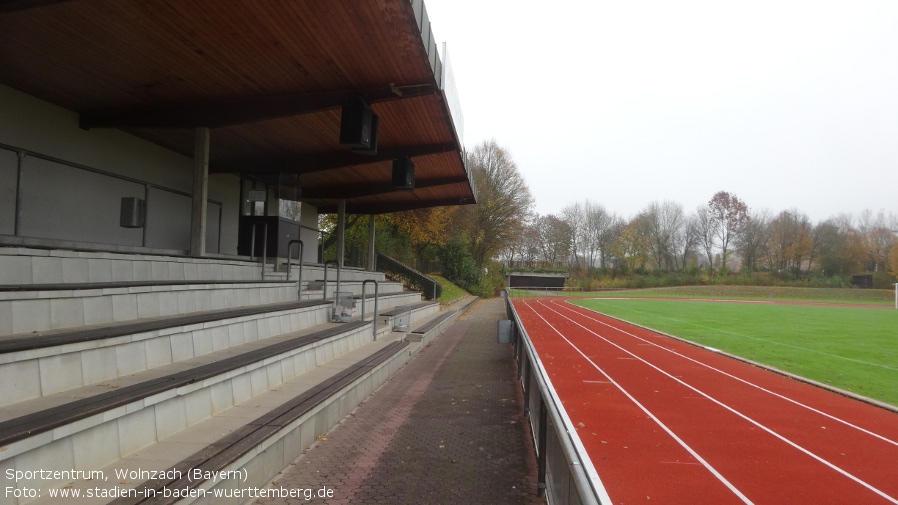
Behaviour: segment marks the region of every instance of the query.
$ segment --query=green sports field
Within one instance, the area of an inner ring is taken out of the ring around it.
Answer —
[[[712,347],[789,372],[875,399],[898,406],[898,310],[885,308],[861,308],[846,306],[814,306],[760,303],[742,303],[637,299],[580,299],[571,302],[597,311]]]

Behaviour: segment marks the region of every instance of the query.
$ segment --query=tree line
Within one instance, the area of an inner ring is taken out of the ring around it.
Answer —
[[[713,275],[765,273],[784,281],[822,277],[847,279],[856,274],[882,272],[880,285],[892,282],[898,269],[898,220],[895,215],[865,211],[858,216],[840,214],[816,223],[798,209],[783,210],[775,214],[768,210],[752,210],[735,194],[720,190],[707,203],[689,212],[675,201],[651,202],[634,216],[626,219],[600,204],[588,201],[569,204],[557,215],[534,215],[527,218],[524,232],[502,250],[501,259],[510,268],[567,270],[575,277],[625,276],[635,274],[674,272]]]
[[[425,272],[437,272],[479,294],[487,295],[503,284],[506,269],[551,270],[568,272],[575,286],[588,289],[641,276],[675,275],[675,283],[693,283],[705,278],[725,279],[740,275],[745,282],[767,280],[790,282],[819,278],[830,279],[829,285],[846,284],[855,273],[876,273],[879,285],[894,281],[898,268],[898,215],[864,211],[860,215],[840,214],[814,224],[801,210],[753,210],[733,192],[721,191],[711,195],[707,203],[689,212],[677,201],[653,201],[634,216],[626,218],[594,201],[573,202],[556,214],[539,215],[534,210],[534,199],[511,154],[492,139],[479,144],[465,154],[477,192],[477,205],[432,208],[376,216],[378,250]],[[367,219],[347,228],[347,237],[363,243],[367,237]],[[331,226],[325,217],[323,228]]]

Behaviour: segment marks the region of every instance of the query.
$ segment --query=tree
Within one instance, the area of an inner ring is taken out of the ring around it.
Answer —
[[[715,245],[718,223],[712,218],[710,210],[706,206],[702,206],[697,209],[693,219],[693,223],[695,227],[695,233],[700,247],[704,253],[707,260],[709,272],[713,272]]]
[[[698,255],[696,249],[701,244],[701,239],[700,228],[697,221],[697,216],[693,214],[685,218],[683,226],[680,229],[680,236],[677,242],[679,245],[678,253],[679,269],[686,270],[690,265],[690,257],[693,261],[693,265],[697,264],[696,258]]]
[[[656,202],[651,203],[641,214],[645,218],[651,246],[651,253],[658,270],[669,269],[676,269],[679,246],[678,242],[681,237],[681,229],[685,221],[682,206],[676,202],[666,201],[662,203]]]
[[[452,216],[458,211],[459,206],[443,206],[399,212],[384,215],[384,219],[395,227],[397,231],[406,236],[410,239],[415,253],[415,257],[419,266],[424,264],[423,256],[426,249],[431,246],[446,246],[448,237],[452,235],[449,231]]]
[[[639,214],[625,226],[619,238],[615,243],[612,248],[613,253],[619,264],[625,267],[625,270],[644,269],[650,257],[652,247],[649,230],[650,224],[645,214]]]
[[[721,190],[713,196],[708,204],[711,219],[716,223],[715,230],[721,253],[721,268],[726,269],[730,243],[740,234],[748,219],[748,207],[737,196]]]
[[[483,142],[467,153],[467,163],[471,170],[477,193],[478,201],[477,205],[463,207],[462,219],[473,258],[477,267],[481,268],[499,252],[506,243],[521,232],[533,205],[533,199],[526,183],[508,152],[497,144],[495,140]]]
[[[607,253],[605,249],[609,248],[613,240],[609,240],[608,234],[617,217],[609,212],[600,204],[594,204],[587,200],[584,205],[584,226],[583,253],[588,267],[596,267],[598,262],[599,267],[604,268],[604,259]]]
[[[758,212],[754,212],[749,215],[741,234],[737,238],[735,243],[736,249],[736,253],[742,258],[742,269],[749,272],[756,270],[759,266],[761,259],[768,254],[769,242],[769,225],[770,219],[769,212],[765,210]]]
[[[553,215],[546,215],[536,219],[536,228],[538,232],[540,250],[545,263],[550,267],[554,267],[559,261],[563,261],[570,255],[571,230],[567,223]]]
[[[797,272],[801,271],[804,261],[811,258],[813,243],[810,237],[810,220],[806,215],[801,213],[796,209],[788,211],[782,211],[770,223],[771,262],[773,267],[781,272],[791,269]]]
[[[890,272],[898,278],[898,245],[894,245],[891,249],[889,256],[889,264]]]
[[[578,202],[569,205],[562,209],[562,218],[565,222],[571,231],[570,248],[569,268],[578,271],[582,269],[580,262],[581,254],[585,248],[586,236],[585,232],[586,228],[586,213],[583,204]]]

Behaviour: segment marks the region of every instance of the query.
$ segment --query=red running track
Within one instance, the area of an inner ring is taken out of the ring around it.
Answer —
[[[513,303],[568,414],[614,505],[641,503],[686,504],[898,504],[898,415],[882,409],[695,346],[553,299],[517,299]]]

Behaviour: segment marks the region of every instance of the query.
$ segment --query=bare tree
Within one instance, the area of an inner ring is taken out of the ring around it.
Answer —
[[[718,222],[712,218],[711,213],[707,206],[700,206],[696,211],[694,218],[694,224],[699,245],[707,259],[709,272],[713,272],[715,247],[716,242]]]
[[[481,268],[502,249],[503,245],[521,232],[533,205],[533,198],[525,181],[508,152],[497,144],[495,140],[483,142],[467,153],[467,159],[478,193],[478,204],[473,206],[463,206],[470,247],[476,265]]]
[[[585,236],[586,224],[586,215],[583,204],[578,202],[569,205],[562,209],[561,217],[567,224],[571,231],[569,268],[578,271],[582,269],[580,259],[586,240]]]
[[[742,259],[742,268],[747,271],[753,271],[758,268],[760,260],[768,254],[770,235],[769,231],[770,213],[766,210],[750,213],[741,233],[735,242],[736,252]]]
[[[801,213],[796,209],[788,211],[782,211],[770,223],[770,252],[773,266],[780,271],[790,269],[801,271],[804,261],[810,259],[813,248],[810,231],[810,220],[806,215]]]
[[[680,233],[685,220],[682,205],[671,201],[666,201],[662,203],[652,202],[642,213],[646,219],[649,236],[652,246],[652,256],[658,270],[667,269],[675,269],[678,262],[676,258],[679,247],[678,241],[680,237]]]
[[[678,248],[678,254],[676,260],[680,264],[676,267],[681,270],[686,270],[689,266],[689,261],[691,257],[694,262],[697,255],[696,247],[697,249],[701,242],[701,234],[697,216],[694,214],[684,218],[684,223],[680,228],[679,236],[676,241]]]
[[[615,214],[609,214],[607,224],[598,236],[599,258],[599,264],[600,268],[605,269],[608,265],[608,263],[612,257],[612,248],[615,243],[620,237],[626,224],[622,218]]]
[[[553,267],[567,259],[570,253],[571,234],[571,230],[566,222],[553,215],[539,217],[536,222],[536,228],[538,233],[540,248],[544,260],[548,267]]]
[[[721,190],[711,198],[708,205],[711,218],[717,223],[715,229],[721,253],[721,267],[726,270],[728,255],[730,251],[730,243],[738,236],[748,219],[748,207],[737,196]]]

